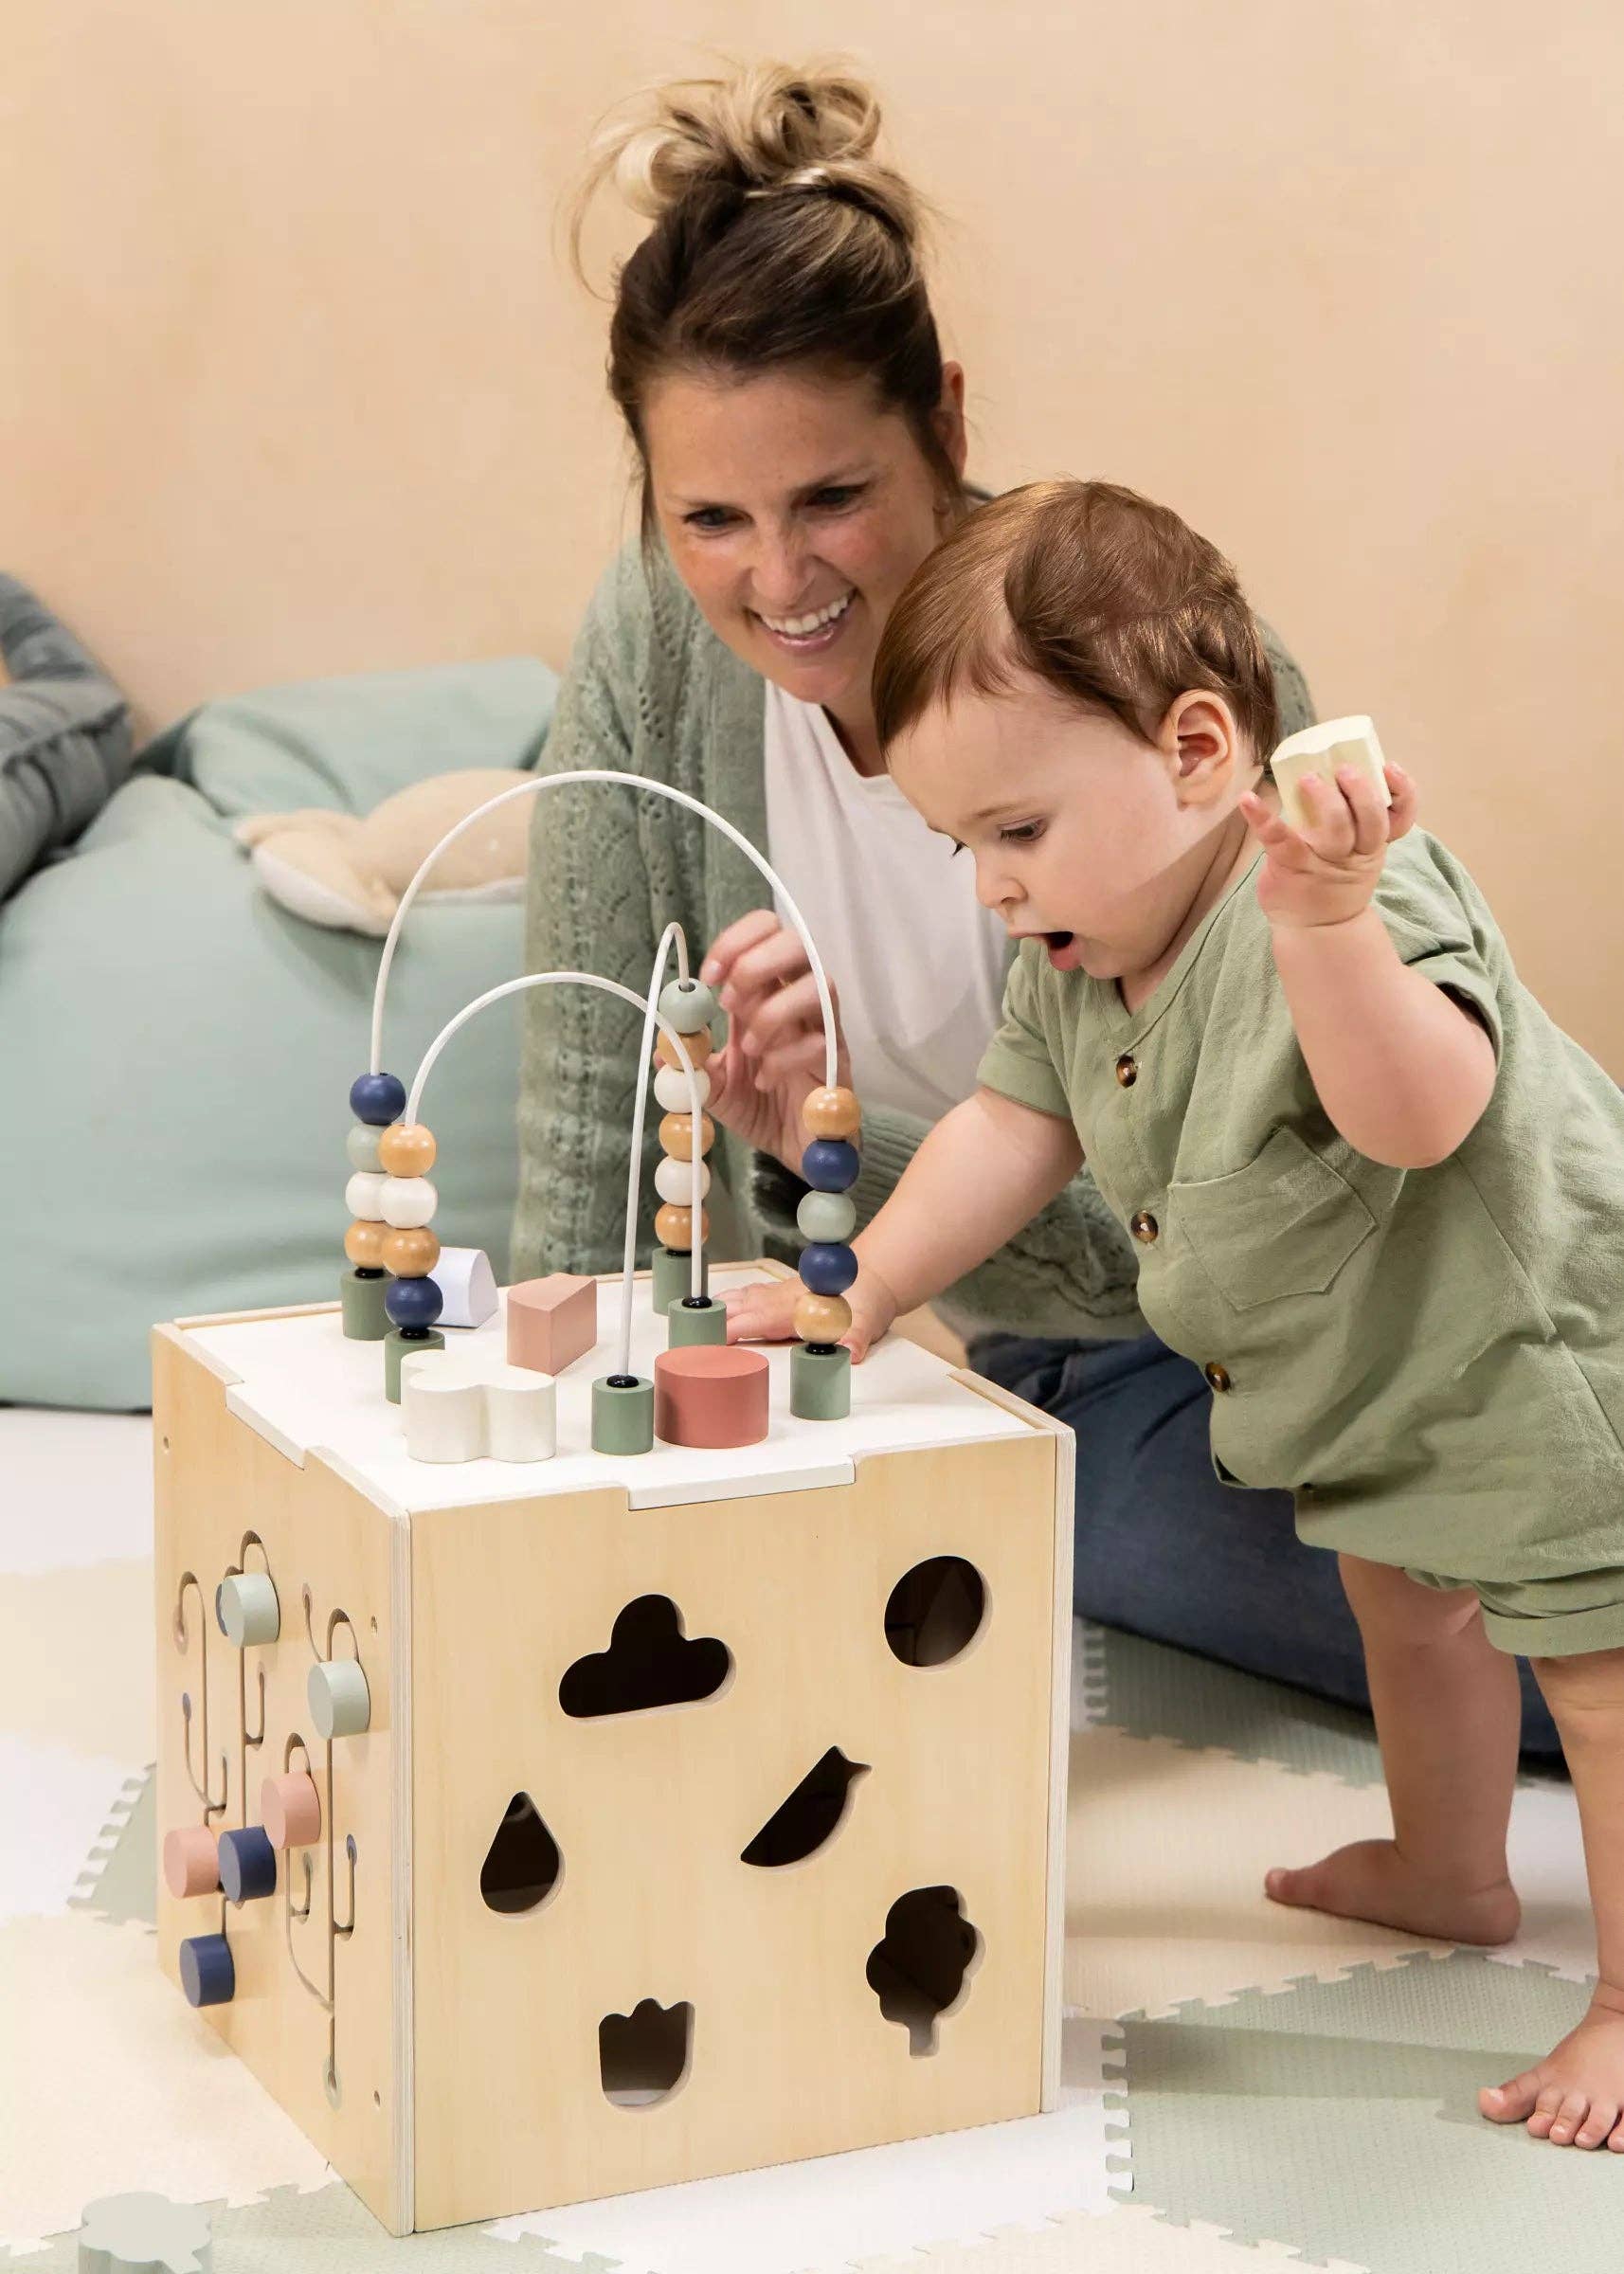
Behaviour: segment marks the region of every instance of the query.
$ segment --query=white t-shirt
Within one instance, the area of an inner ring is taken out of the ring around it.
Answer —
[[[839,995],[855,1091],[864,1105],[886,1106],[933,1122],[974,1090],[977,1065],[1001,1018],[1007,950],[1004,927],[976,900],[973,863],[929,828],[888,776],[864,777],[854,768],[822,708],[802,702],[767,681],[765,718],[767,854],[800,908]]]

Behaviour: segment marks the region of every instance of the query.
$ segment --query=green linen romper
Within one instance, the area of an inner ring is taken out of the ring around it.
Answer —
[[[979,1078],[990,1090],[1074,1123],[1102,1195],[1140,1243],[1142,1312],[1165,1344],[1202,1365],[1212,1388],[1213,1465],[1227,1484],[1292,1490],[1303,1540],[1403,1568],[1427,1585],[1475,1589],[1491,1640],[1506,1651],[1561,1655],[1624,1646],[1624,1094],[1523,986],[1483,897],[1460,863],[1424,831],[1391,845],[1374,902],[1401,958],[1474,1011],[1494,1042],[1498,1073],[1489,1108],[1458,1150],[1437,1166],[1401,1171],[1364,1158],[1341,1137],[1319,1103],[1293,1029],[1256,893],[1257,860],[1209,912],[1149,1000],[1129,1013],[1114,983],[1052,968],[1039,942],[1022,943]]]

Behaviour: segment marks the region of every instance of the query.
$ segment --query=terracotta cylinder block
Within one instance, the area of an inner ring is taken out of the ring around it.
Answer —
[[[165,1838],[162,1854],[163,1876],[171,1893],[179,1899],[216,1891],[220,1886],[217,1837],[211,1828],[189,1826],[170,1832]]]
[[[263,1779],[261,1796],[261,1821],[272,1846],[279,1852],[314,1844],[319,1836],[321,1826],[320,1797],[316,1783],[308,1774],[295,1772]]]
[[[664,1352],[655,1360],[656,1435],[668,1443],[713,1448],[740,1447],[761,1441],[768,1431],[768,1363],[763,1353],[735,1346],[688,1345]]]

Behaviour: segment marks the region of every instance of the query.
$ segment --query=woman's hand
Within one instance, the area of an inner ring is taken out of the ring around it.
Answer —
[[[712,1087],[707,1111],[751,1147],[769,1153],[797,1174],[807,1141],[801,1111],[808,1092],[824,1086],[826,1070],[823,1024],[816,986],[800,936],[767,910],[756,910],[739,919],[716,937],[705,958],[698,976],[714,989],[730,1021],[728,1044],[709,1061]],[[837,1024],[838,1085],[849,1085],[849,1059],[839,1029],[838,1000],[831,985]]]
[[[794,1308],[804,1290],[800,1279],[754,1284],[726,1292],[729,1343],[747,1341],[783,1341],[798,1339],[793,1321]],[[895,1322],[898,1307],[886,1283],[873,1270],[862,1270],[845,1297],[854,1316],[851,1330],[839,1340],[852,1351],[854,1363],[859,1363]]]
[[[1297,786],[1310,821],[1300,833],[1253,792],[1240,800],[1241,814],[1266,857],[1257,888],[1258,904],[1272,926],[1302,930],[1340,924],[1361,914],[1369,904],[1381,873],[1387,845],[1408,832],[1416,818],[1418,798],[1412,779],[1399,767],[1389,763],[1383,771],[1394,802],[1385,807],[1369,777],[1352,767],[1338,767],[1335,786],[1306,773]]]

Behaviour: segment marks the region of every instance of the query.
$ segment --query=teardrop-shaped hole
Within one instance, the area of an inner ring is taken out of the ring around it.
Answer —
[[[497,1829],[480,1871],[480,1893],[487,1907],[498,1913],[516,1914],[534,1910],[553,1892],[562,1871],[561,1851],[528,1792],[515,1793]]]
[[[857,1779],[868,1773],[868,1764],[851,1762],[837,1746],[824,1754],[767,1821],[743,1851],[741,1860],[749,1866],[776,1868],[805,1859],[831,1839],[846,1813],[849,1794]]]

